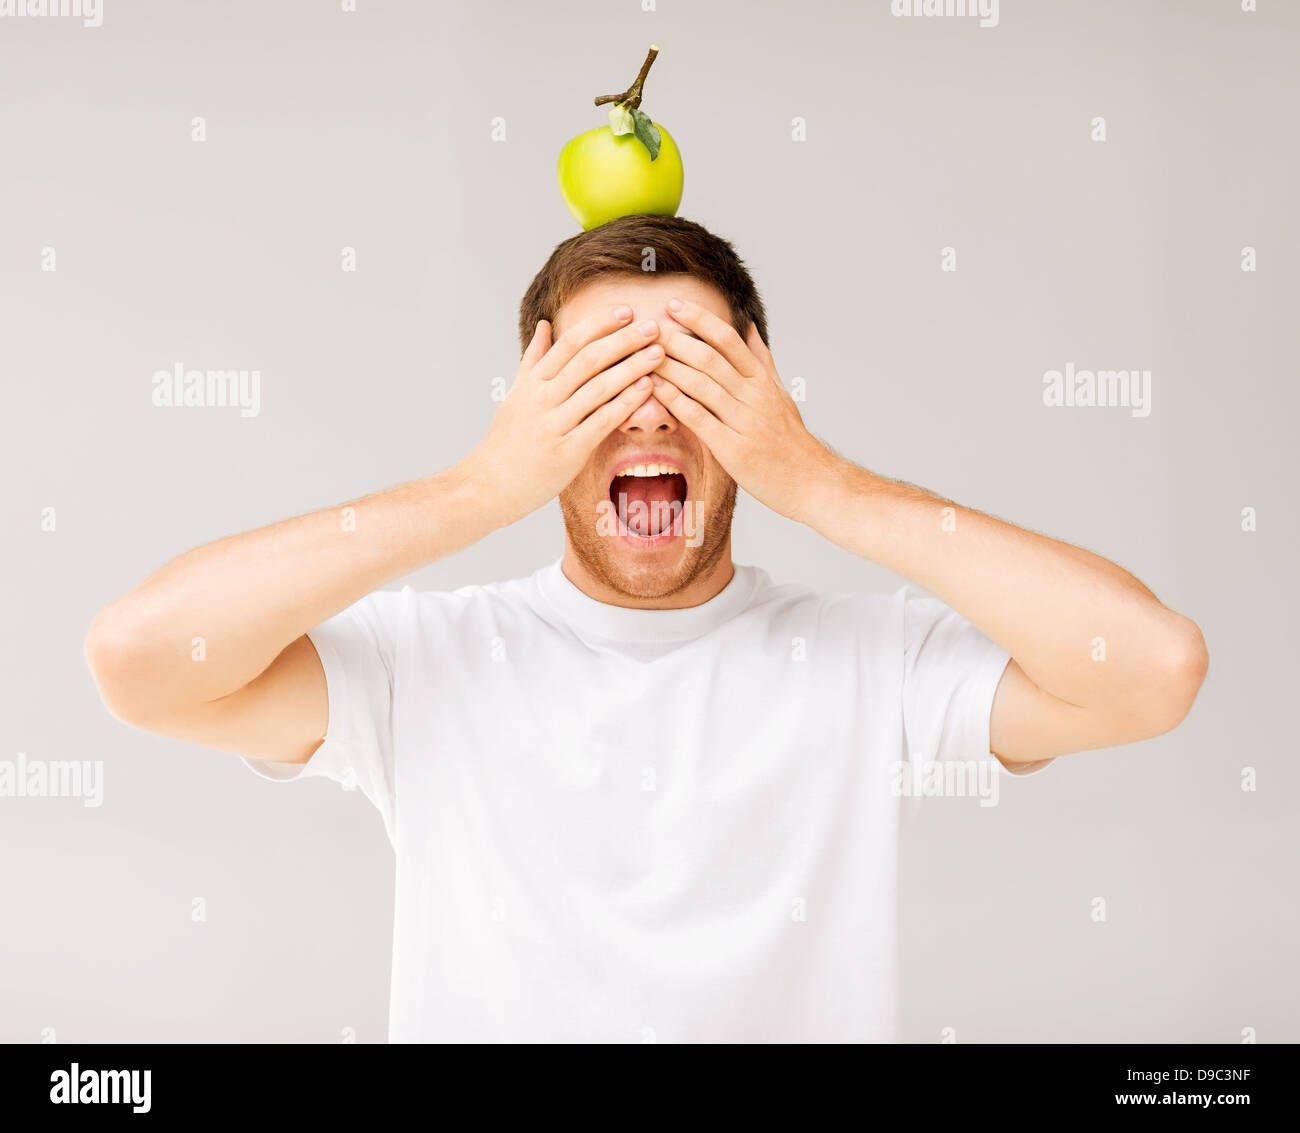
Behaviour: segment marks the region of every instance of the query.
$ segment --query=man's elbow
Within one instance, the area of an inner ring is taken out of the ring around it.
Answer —
[[[1174,621],[1165,637],[1163,648],[1151,679],[1145,723],[1148,738],[1167,733],[1179,725],[1189,713],[1207,674],[1209,662],[1208,651],[1202,632],[1195,622],[1181,615],[1174,615]]]
[[[115,603],[100,610],[88,629],[84,644],[84,655],[102,702],[109,713],[121,722],[140,728],[147,728],[147,710],[145,699],[140,696],[138,634],[121,615]]]

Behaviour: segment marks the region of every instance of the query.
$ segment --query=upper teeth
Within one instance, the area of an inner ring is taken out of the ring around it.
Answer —
[[[681,469],[675,465],[664,463],[644,463],[625,466],[616,472],[616,476],[647,477],[673,474],[682,475]]]

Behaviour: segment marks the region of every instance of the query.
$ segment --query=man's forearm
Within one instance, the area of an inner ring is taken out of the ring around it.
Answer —
[[[888,480],[836,458],[825,466],[820,491],[811,494],[805,522],[842,547],[887,568],[933,592],[1007,650],[1037,687],[1068,704],[1133,720],[1181,715],[1198,687],[1204,649],[1196,624],[1164,606],[1132,575],[1100,556],[973,511],[907,484]]]
[[[168,707],[215,700],[245,686],[306,631],[383,585],[478,540],[505,521],[460,465],[438,475],[196,548],[169,563],[98,615],[88,637],[87,649],[112,661],[95,667],[111,687],[101,689],[110,705],[126,708],[129,701],[147,697],[149,711],[166,711]],[[203,664],[193,663],[194,638],[203,638]]]

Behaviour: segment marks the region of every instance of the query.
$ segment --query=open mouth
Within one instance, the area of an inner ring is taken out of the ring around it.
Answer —
[[[687,482],[684,474],[675,464],[626,464],[613,478],[609,491],[611,502],[615,505],[621,526],[631,535],[642,538],[652,538],[681,532],[680,522],[687,497]]]

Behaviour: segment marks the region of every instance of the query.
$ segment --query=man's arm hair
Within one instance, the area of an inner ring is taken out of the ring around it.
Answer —
[[[1208,668],[1208,653],[1200,630],[1192,620],[1163,605],[1137,578],[1104,557],[943,499],[913,485],[884,478],[840,459],[814,501],[806,521],[832,541],[927,588],[1012,655],[992,705],[990,750],[1014,771],[1069,752],[1113,746],[1153,737],[1174,728],[1188,713]]]
[[[324,670],[305,632],[385,584],[483,537],[501,522],[471,480],[457,468],[446,473],[200,547],[162,567],[135,590],[101,610],[89,628],[84,651],[105,705],[114,716],[138,728],[267,760],[304,763],[322,742],[329,719]],[[202,660],[195,660],[195,638],[202,638]]]
[[[468,545],[529,513],[556,495],[575,475],[603,439],[649,397],[649,373],[663,356],[662,350],[625,304],[587,317],[552,341],[551,325],[540,320],[511,389],[484,439],[462,463],[439,475],[198,548],[164,566],[137,589],[98,613],[86,638],[86,656],[105,704],[117,718],[147,730],[270,760],[305,763],[319,746],[328,726],[328,699],[324,671],[306,632],[383,585]],[[203,638],[204,660],[193,659],[194,638]]]

